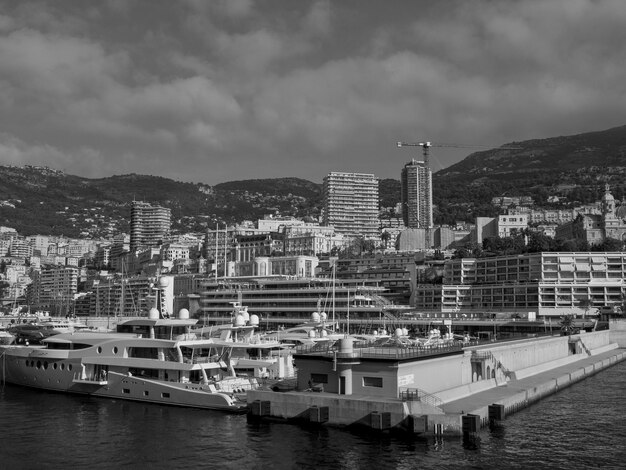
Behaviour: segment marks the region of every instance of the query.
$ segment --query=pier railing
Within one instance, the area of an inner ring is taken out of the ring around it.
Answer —
[[[428,393],[418,388],[400,388],[399,394],[399,398],[403,401],[419,401],[427,404],[432,406],[439,407],[443,404],[443,400],[436,396]]]
[[[356,343],[353,349],[346,351],[342,350],[336,343],[322,344],[317,343],[312,345],[301,345],[296,348],[295,354],[300,354],[326,356],[331,356],[357,358],[398,359],[407,359],[432,356],[438,356],[452,354],[461,354],[466,345],[460,344],[423,346],[405,347],[379,347],[373,346],[368,343]]]

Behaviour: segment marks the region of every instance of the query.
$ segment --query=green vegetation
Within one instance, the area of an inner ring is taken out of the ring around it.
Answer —
[[[182,183],[167,178],[133,174],[97,179],[82,178],[44,167],[0,167],[0,224],[14,228],[24,235],[41,234],[94,237],[128,231],[129,205],[135,199],[169,207],[172,211],[172,227],[175,232],[201,231],[218,223],[234,224],[246,220],[254,221],[269,214],[300,217],[313,221],[320,217],[322,201],[322,185],[298,178],[281,178],[224,182],[212,187],[202,184]],[[494,217],[503,211],[491,204],[494,197],[511,196],[530,196],[539,208],[569,208],[599,200],[607,182],[616,200],[626,199],[626,126],[604,131],[508,144],[516,149],[496,149],[474,153],[458,163],[433,175],[434,220],[436,224],[454,225],[458,221],[474,221],[477,216]],[[400,181],[393,179],[382,179],[379,183],[380,208],[390,208],[400,202]]]

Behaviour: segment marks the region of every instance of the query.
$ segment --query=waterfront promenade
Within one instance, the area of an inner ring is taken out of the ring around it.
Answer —
[[[618,363],[626,359],[626,348],[617,348],[588,357],[569,364],[556,367],[524,378],[509,381],[500,386],[475,393],[469,396],[445,403],[440,407],[448,417],[467,415],[480,415],[482,427],[489,423],[489,406],[495,404],[504,405],[504,417],[530,405],[545,397]],[[593,401],[593,397],[590,397],[590,405]]]

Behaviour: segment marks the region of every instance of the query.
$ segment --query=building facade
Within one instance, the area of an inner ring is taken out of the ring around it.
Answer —
[[[378,216],[379,202],[378,179],[372,174],[332,172],[324,178],[323,185],[324,206],[322,219],[324,225],[330,225],[334,226],[336,233],[349,237],[361,236],[371,239],[379,239],[379,220]]]
[[[131,217],[130,252],[134,251],[142,247],[147,247],[160,245],[168,234],[170,230],[171,218],[171,212],[169,208],[157,206],[153,206],[147,203],[138,201],[133,201],[131,207]]]
[[[410,229],[417,228],[427,229],[432,228],[433,224],[432,193],[432,171],[422,162],[414,159],[405,165],[401,173],[401,196],[402,214],[405,226]]]
[[[572,221],[561,225],[556,228],[556,236],[565,239],[572,239],[585,241],[592,245],[597,245],[602,243],[608,238],[622,241],[626,241],[626,218],[622,205],[618,208],[615,200],[610,191],[607,183],[601,202],[601,214],[580,214]]]
[[[563,315],[574,313],[588,313],[604,306],[621,304],[626,291],[623,280],[626,276],[626,252],[545,252],[484,258],[468,258],[448,260],[444,263],[443,285],[424,284],[415,286],[411,304],[423,311],[474,313],[505,312],[524,315],[534,311],[537,316],[558,318]]]
[[[41,271],[33,273],[33,281],[27,290],[27,297],[28,303],[37,309],[49,311],[50,313],[58,315],[68,315],[71,311],[74,297],[77,293],[78,281],[78,269],[75,267],[63,266],[42,266]]]

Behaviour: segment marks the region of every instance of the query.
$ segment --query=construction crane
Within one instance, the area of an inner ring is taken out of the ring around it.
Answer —
[[[432,210],[432,187],[429,148],[434,147],[463,148],[488,150],[490,147],[475,145],[464,145],[444,143],[434,143],[429,141],[417,142],[404,142],[400,141],[396,143],[398,147],[421,147],[423,150],[423,162],[413,162],[418,163],[422,163],[428,174],[423,181],[422,198],[424,199],[421,204],[424,206],[425,212],[422,216],[418,207],[409,207],[408,200],[403,201],[404,206],[403,211],[405,210],[410,214],[406,216],[405,223],[408,223],[410,219],[418,222],[421,226],[420,228],[430,229],[433,223]],[[426,230],[426,246],[431,247],[430,233],[429,230]],[[506,150],[519,149],[523,147],[499,147],[498,149]]]
[[[457,148],[480,149],[489,149],[491,148],[486,146],[472,145],[465,145],[442,143],[433,143],[428,141],[422,142],[406,142],[398,141],[397,144],[398,147],[421,147],[423,150],[423,162],[426,167],[430,169],[430,153],[429,151],[430,147],[440,147]],[[510,147],[498,147],[497,150],[507,150],[522,149],[522,147]]]

